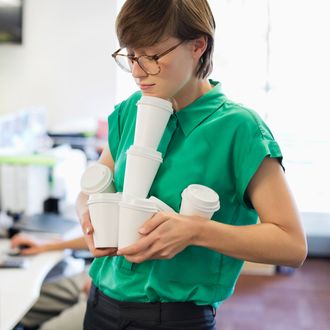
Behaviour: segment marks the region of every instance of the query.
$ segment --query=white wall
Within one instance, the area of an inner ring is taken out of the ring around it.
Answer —
[[[116,0],[26,0],[24,10],[24,36],[23,45],[0,44],[0,115],[18,110],[29,106],[42,105],[48,109],[48,121],[50,127],[57,126],[63,122],[72,120],[73,125],[78,120],[91,116],[104,117],[111,112],[114,104],[116,70],[111,55],[117,44],[114,29],[114,25],[116,13]]]

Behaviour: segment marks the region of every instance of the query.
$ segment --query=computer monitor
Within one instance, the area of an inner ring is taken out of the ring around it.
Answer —
[[[23,37],[22,38],[23,32],[23,0],[0,0],[0,43],[12,43],[21,44]]]

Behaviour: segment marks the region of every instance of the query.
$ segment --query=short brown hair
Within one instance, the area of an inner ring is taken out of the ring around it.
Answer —
[[[211,73],[213,66],[213,61],[212,59],[214,44],[215,21],[207,0],[126,0],[116,20],[116,29],[119,42],[122,47],[141,48],[151,46],[157,43],[165,36],[172,36],[184,41],[193,40],[203,36],[207,38],[208,44],[206,49],[196,70],[196,76],[199,78],[205,78]]]

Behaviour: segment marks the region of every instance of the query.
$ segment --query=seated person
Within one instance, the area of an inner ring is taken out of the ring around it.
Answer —
[[[37,301],[23,318],[19,324],[23,329],[62,330],[79,330],[83,328],[83,322],[86,306],[86,302],[91,284],[91,280],[85,272],[82,272],[70,277],[63,277],[54,281],[46,282],[42,285],[39,297]],[[87,245],[83,237],[70,240],[59,240],[48,242],[41,242],[29,235],[20,233],[12,237],[11,242],[11,248],[24,247],[19,254],[24,255],[31,255],[49,251],[69,249],[77,250],[80,249],[87,249]]]

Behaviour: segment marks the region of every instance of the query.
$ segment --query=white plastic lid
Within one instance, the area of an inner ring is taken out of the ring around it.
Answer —
[[[142,211],[147,212],[155,213],[159,211],[159,209],[156,204],[148,199],[132,198],[125,198],[120,202],[120,206],[133,209]]]
[[[141,146],[133,145],[127,150],[127,154],[132,155],[138,156],[151,159],[161,163],[163,161],[161,152],[159,152],[151,148]]]
[[[154,196],[152,196],[148,199],[151,201],[159,208],[159,210],[166,212],[174,212],[174,210],[164,202],[163,201],[159,199]]]
[[[88,205],[96,203],[117,203],[121,201],[122,199],[122,193],[118,192],[116,193],[98,193],[89,195],[89,198],[87,203]]]
[[[173,112],[172,103],[169,101],[161,98],[150,96],[142,96],[140,100],[137,103],[138,107],[140,105],[146,104],[160,108],[161,108],[168,111],[172,114]]]
[[[80,183],[82,191],[87,194],[91,194],[101,192],[105,190],[112,182],[113,178],[112,171],[106,166],[100,163],[96,163],[88,167],[83,174],[81,178]]]
[[[218,194],[213,190],[209,187],[197,184],[192,184],[187,187],[182,193],[182,197],[186,196],[196,207],[202,210],[212,211],[215,212],[219,210],[220,208],[220,203]]]

